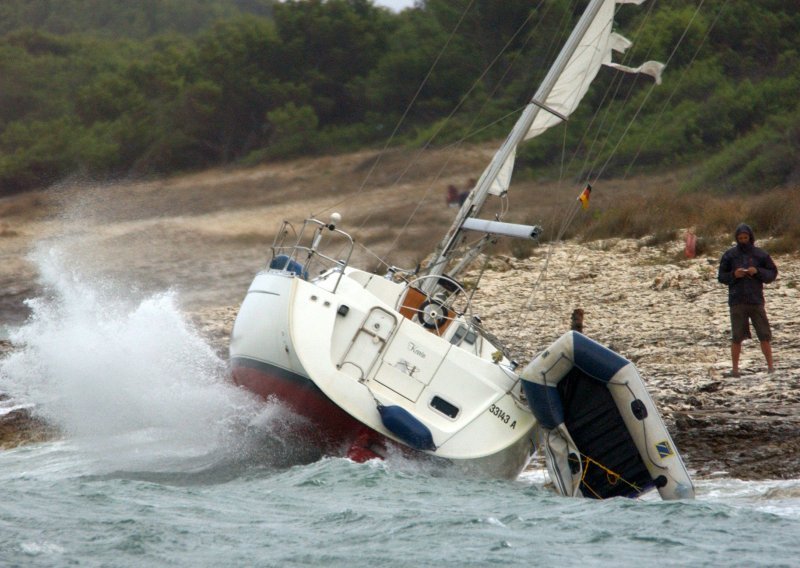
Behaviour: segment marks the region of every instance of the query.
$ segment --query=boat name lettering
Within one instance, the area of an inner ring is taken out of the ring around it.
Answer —
[[[409,342],[408,346],[408,350],[412,352],[416,355],[422,358],[426,358],[426,353],[417,347],[414,342]]]
[[[504,424],[508,424],[511,429],[516,429],[516,420],[512,422],[511,420],[511,416],[496,405],[492,404],[489,409],[490,413],[498,417]]]

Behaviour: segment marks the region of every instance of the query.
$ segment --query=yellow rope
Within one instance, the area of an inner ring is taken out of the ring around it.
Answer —
[[[583,455],[584,460],[583,471],[581,478],[581,484],[589,490],[596,498],[600,499],[603,498],[586,483],[585,478],[589,468],[589,465],[593,464],[605,472],[609,484],[613,486],[617,484],[620,480],[622,481],[636,491],[640,492],[641,488],[634,484],[626,480],[619,474],[606,467],[602,464],[585,455]]]

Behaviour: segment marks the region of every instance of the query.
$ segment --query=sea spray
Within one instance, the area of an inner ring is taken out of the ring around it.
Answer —
[[[160,462],[166,457],[195,457],[242,447],[242,430],[255,430],[269,421],[262,415],[271,411],[226,380],[225,364],[191,326],[180,311],[175,292],[165,292],[136,300],[131,285],[94,278],[90,281],[68,268],[57,246],[40,246],[30,257],[38,267],[46,294],[28,302],[33,314],[23,326],[11,332],[12,343],[21,347],[0,363],[0,388],[17,400],[35,404],[35,412],[71,439],[108,455],[111,448],[115,467],[149,467],[147,461]]]
[[[302,467],[274,468],[276,455],[295,451],[284,432],[295,417],[277,405],[257,403],[225,381],[223,364],[181,315],[176,292],[139,297],[124,285],[68,271],[57,251],[38,252],[35,257],[49,291],[32,303],[33,317],[13,335],[19,350],[0,364],[0,388],[35,404],[38,411],[63,427],[66,439],[0,452],[0,566],[212,566],[418,566],[547,565],[579,561],[585,566],[693,565],[794,566],[800,552],[800,503],[797,480],[754,482],[725,479],[700,479],[698,499],[690,502],[615,499],[600,502],[559,497],[545,487],[543,471],[527,472],[518,482],[454,478],[396,455],[385,462],[358,464],[342,459],[323,459]]]

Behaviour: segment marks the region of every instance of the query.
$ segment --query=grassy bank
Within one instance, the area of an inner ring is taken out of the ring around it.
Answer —
[[[738,223],[745,222],[752,226],[757,238],[763,241],[767,237],[771,237],[769,248],[772,253],[788,253],[800,250],[800,188],[782,188],[755,195],[719,196],[707,193],[655,194],[629,198],[595,215],[579,236],[587,240],[614,237],[630,237],[637,238],[651,236],[654,242],[676,238],[679,229],[691,229],[698,238],[698,254],[715,253],[720,239],[726,242],[732,239],[731,233]]]

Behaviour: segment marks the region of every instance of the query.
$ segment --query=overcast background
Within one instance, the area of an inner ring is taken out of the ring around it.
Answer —
[[[413,6],[413,0],[375,0],[376,5],[388,7],[394,11],[399,11],[405,8]]]

